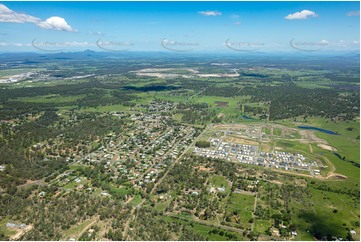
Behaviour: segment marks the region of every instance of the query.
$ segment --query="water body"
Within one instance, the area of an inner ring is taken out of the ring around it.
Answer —
[[[314,130],[319,131],[325,133],[335,135],[339,135],[339,134],[333,131],[320,128],[311,126],[299,126],[297,127],[301,129]]]
[[[254,120],[254,118],[250,118],[249,116],[245,115],[242,116],[242,117],[249,120]]]

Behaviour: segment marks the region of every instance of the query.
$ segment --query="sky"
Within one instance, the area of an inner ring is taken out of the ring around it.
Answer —
[[[172,51],[176,52],[199,51],[211,52],[216,51],[222,52],[285,51],[302,51],[309,52],[329,50],[348,51],[360,49],[360,7],[359,2],[313,2],[308,1],[294,2],[6,2],[0,2],[0,52],[41,52],[82,51],[88,49],[96,51]]]

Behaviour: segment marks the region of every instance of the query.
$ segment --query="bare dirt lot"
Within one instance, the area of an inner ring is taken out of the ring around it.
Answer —
[[[246,125],[240,124],[233,124],[235,125],[227,124],[222,124],[218,125],[214,125],[214,129],[223,130],[238,130],[245,129],[249,126]]]
[[[205,171],[209,172],[213,171],[213,168],[207,168],[203,166],[199,166],[198,169],[201,171]]]
[[[232,143],[243,144],[249,145],[253,145],[257,146],[258,144],[258,142],[242,138],[242,137],[230,135],[224,138],[224,141]]]
[[[314,131],[308,130],[302,130],[299,132],[302,137],[307,140],[311,142],[314,142],[327,144],[328,143],[324,140],[316,136]]]
[[[337,151],[337,149],[331,146],[321,143],[317,144],[317,146],[323,149],[329,150],[332,151]]]
[[[9,240],[17,240],[23,235],[32,229],[33,227],[32,225],[28,225],[23,229],[17,229],[17,233],[9,238],[11,239]]]
[[[223,107],[228,105],[228,102],[215,101],[215,103],[217,106],[218,107]]]
[[[266,152],[271,152],[272,150],[272,149],[271,145],[270,145],[266,143],[261,143],[260,147],[261,151]]]

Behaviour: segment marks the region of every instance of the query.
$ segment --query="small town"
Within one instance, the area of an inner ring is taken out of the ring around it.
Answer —
[[[309,171],[311,175],[320,175],[320,170],[319,170],[317,162],[308,159],[301,154],[297,153],[284,152],[280,151],[268,152],[263,152],[259,150],[258,146],[252,145],[241,144],[226,142],[220,139],[210,138],[209,141],[211,146],[208,148],[201,148],[195,147],[193,152],[197,155],[209,158],[214,158],[223,159],[229,161],[238,162],[246,164],[256,165],[261,166],[268,168],[272,168],[288,170],[293,171]]]
[[[92,165],[98,163],[105,164],[104,168],[108,170],[114,174],[114,179],[124,182],[130,182],[135,186],[143,187],[150,182],[156,182],[158,175],[166,169],[185,149],[192,141],[195,135],[195,130],[193,127],[180,125],[176,126],[170,126],[166,124],[171,121],[169,117],[162,116],[158,114],[146,113],[148,114],[131,114],[130,119],[134,125],[141,128],[134,129],[126,135],[117,137],[113,134],[109,134],[105,139],[105,144],[87,155],[82,159],[77,161],[77,163]],[[151,110],[159,110],[160,106],[155,105],[148,108]],[[122,117],[122,113],[113,113],[114,116]],[[168,104],[162,107],[168,108]]]

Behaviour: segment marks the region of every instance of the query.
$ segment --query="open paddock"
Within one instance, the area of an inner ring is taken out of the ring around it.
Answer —
[[[221,107],[228,106],[228,102],[216,101],[215,102],[215,103],[217,107]]]

